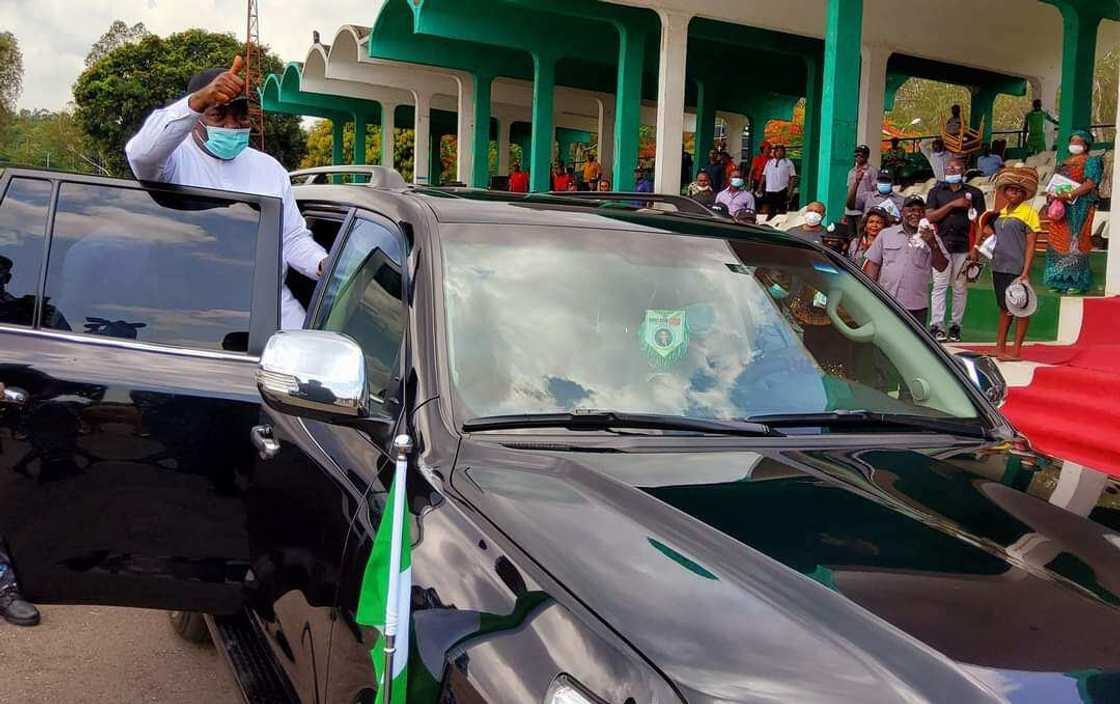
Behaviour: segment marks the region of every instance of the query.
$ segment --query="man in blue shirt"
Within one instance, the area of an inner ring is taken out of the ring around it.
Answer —
[[[990,144],[984,144],[981,150],[981,154],[977,160],[977,167],[985,177],[990,177],[995,175],[1002,167],[1004,162],[1001,156],[992,153]]]
[[[635,192],[646,193],[652,193],[654,189],[653,183],[646,174],[645,170],[639,167],[634,170],[635,188]]]

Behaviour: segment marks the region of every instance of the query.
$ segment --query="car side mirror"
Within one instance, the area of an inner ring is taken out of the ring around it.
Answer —
[[[271,408],[282,413],[332,423],[348,423],[368,417],[370,400],[366,378],[365,358],[360,347],[353,339],[340,333],[314,330],[289,330],[277,332],[270,337],[261,356],[256,375],[257,387],[264,402]]]
[[[970,380],[990,402],[998,408],[1002,406],[1006,400],[1008,392],[1008,385],[995,360],[991,357],[974,352],[963,351],[955,354],[954,359],[964,370]]]

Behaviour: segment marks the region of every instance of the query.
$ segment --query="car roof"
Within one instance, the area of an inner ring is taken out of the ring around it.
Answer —
[[[669,213],[611,203],[605,205],[585,198],[569,198],[547,194],[517,194],[479,189],[440,189],[421,187],[398,189],[374,188],[360,184],[310,185],[292,187],[296,197],[302,204],[317,202],[349,207],[361,207],[403,220],[415,216],[415,208],[423,207],[430,211],[441,224],[481,224],[585,228],[622,231],[657,231],[676,234],[696,234],[709,236],[803,243],[800,239],[764,225],[745,225],[722,219],[678,213]]]

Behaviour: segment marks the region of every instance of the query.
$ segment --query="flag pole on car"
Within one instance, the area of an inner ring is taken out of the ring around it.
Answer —
[[[406,485],[408,461],[413,445],[410,435],[400,434],[394,440],[396,466],[386,505],[374,538],[373,546],[364,572],[356,619],[359,624],[379,628],[382,635],[370,654],[379,682],[375,704],[405,704],[407,691],[407,665],[409,654],[409,632],[411,597],[411,547],[410,527],[406,519],[407,507]]]

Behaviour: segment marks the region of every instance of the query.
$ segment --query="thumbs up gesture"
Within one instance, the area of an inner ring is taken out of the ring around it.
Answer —
[[[244,70],[244,63],[242,58],[239,54],[234,60],[229,70],[218,75],[206,86],[193,94],[189,100],[190,107],[197,112],[201,112],[211,107],[228,103],[237,98],[244,96],[246,83],[239,73]]]

